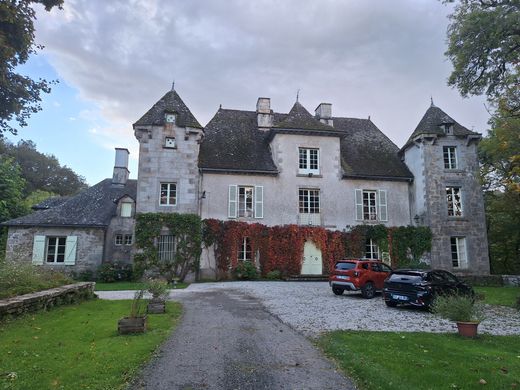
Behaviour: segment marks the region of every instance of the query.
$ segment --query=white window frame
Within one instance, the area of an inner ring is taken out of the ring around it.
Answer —
[[[443,154],[444,168],[447,169],[457,169],[458,167],[457,154],[457,147],[455,146],[443,146]]]
[[[365,256],[367,259],[371,259],[376,260],[380,259],[380,251],[378,246],[372,239],[368,239],[366,243],[365,248]]]
[[[319,175],[320,171],[320,157],[319,148],[315,148],[299,147],[298,152],[298,168],[299,166],[298,174],[314,174]],[[312,168],[311,165],[315,165]]]
[[[177,204],[177,183],[173,182],[161,182],[160,184],[159,195],[159,205],[162,206],[176,206]],[[164,198],[162,195],[164,190],[165,192],[166,190],[166,195]],[[173,203],[170,202],[172,197],[173,199]],[[173,197],[172,195],[173,192]],[[165,200],[164,202],[162,201]]]
[[[242,243],[239,244],[239,249],[237,253],[237,257],[238,261],[252,261],[253,259],[252,249],[251,245],[251,241],[249,237],[243,237]]]
[[[249,218],[262,219],[264,216],[264,191],[263,186],[241,185],[230,185],[228,189],[228,218]],[[250,196],[246,197],[247,193]]]
[[[123,234],[116,234],[114,237],[114,245],[119,246],[123,245]]]
[[[299,188],[298,195],[298,206],[299,214],[320,214],[321,210],[321,193],[320,189],[312,188]],[[314,200],[311,205],[311,199],[312,195],[315,199],[317,196],[317,207]]]
[[[450,247],[452,260],[452,264],[453,268],[464,269],[468,267],[467,260],[467,252],[466,237],[450,237]]]
[[[157,243],[157,252],[158,260],[162,262],[171,262],[175,260],[175,236],[170,234],[164,234],[159,236]]]
[[[448,217],[459,217],[463,216],[462,188],[455,186],[446,186],[446,195],[447,209]]]
[[[61,264],[65,263],[67,238],[66,236],[46,236],[45,257],[45,263]],[[51,241],[55,241],[54,242],[52,250],[50,249],[51,245]],[[59,248],[63,248],[63,252],[59,253]],[[63,260],[60,261],[58,260],[61,255]],[[49,260],[49,256],[52,256],[52,260]],[[59,242],[62,241],[62,243]]]
[[[128,202],[122,202],[121,205],[120,216],[124,218],[130,218],[132,215],[132,203]]]
[[[388,207],[387,190],[357,189],[355,191],[355,204],[356,220],[373,222],[375,221],[384,222],[388,222]],[[368,204],[365,204],[365,195],[368,195]],[[365,211],[368,206],[368,218],[364,218],[367,214]],[[370,199],[370,195],[374,195],[372,199]],[[372,214],[371,208],[373,209],[374,213]]]
[[[124,234],[123,239],[123,243],[125,246],[129,246],[133,244],[133,235],[131,234]]]

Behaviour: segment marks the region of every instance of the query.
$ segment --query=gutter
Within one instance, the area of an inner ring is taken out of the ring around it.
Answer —
[[[201,172],[213,173],[220,174],[231,174],[235,173],[244,174],[250,174],[265,175],[276,176],[280,173],[278,171],[256,170],[241,169],[213,168],[200,168]]]

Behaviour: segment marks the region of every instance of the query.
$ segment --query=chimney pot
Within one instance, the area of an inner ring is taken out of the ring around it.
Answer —
[[[320,103],[316,109],[315,110],[315,115],[318,120],[323,123],[328,125],[333,126],[332,113],[332,104],[328,103]]]

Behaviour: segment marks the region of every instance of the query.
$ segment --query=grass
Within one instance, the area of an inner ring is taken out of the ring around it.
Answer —
[[[114,301],[94,300],[71,306],[66,306],[0,323],[0,389],[122,389],[132,379],[144,362],[148,360],[155,349],[165,340],[181,314],[181,305],[172,301],[167,303],[167,314],[157,315],[149,315],[149,329],[144,335],[118,336],[117,331],[117,320],[127,315],[130,309],[131,301]]]
[[[96,282],[96,286],[95,291],[111,291],[132,290],[136,290],[145,289],[145,282],[111,282],[113,283]],[[176,289],[183,289],[189,286],[189,283],[176,283]]]
[[[36,267],[30,264],[16,264],[4,263],[0,265],[0,299],[2,299],[52,288],[67,284],[74,283],[69,277],[58,271],[43,267]]]
[[[333,358],[348,375],[353,378],[360,389],[407,389],[464,389],[477,388],[483,385],[480,381],[484,379],[489,389],[504,389],[520,387],[520,336],[496,336],[482,335],[475,339],[465,339],[455,334],[405,333],[375,332],[358,331],[354,332],[336,331],[323,335],[317,342],[328,356]]]
[[[484,303],[496,305],[501,305],[505,306],[514,307],[517,300],[520,295],[520,287],[505,286],[503,287],[474,287],[474,290],[478,293],[484,295]]]

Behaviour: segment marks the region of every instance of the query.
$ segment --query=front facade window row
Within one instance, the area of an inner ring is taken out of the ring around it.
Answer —
[[[50,264],[54,264],[75,265],[76,260],[77,236],[53,236],[35,235],[33,242],[32,263],[36,265],[40,265],[45,263]]]

